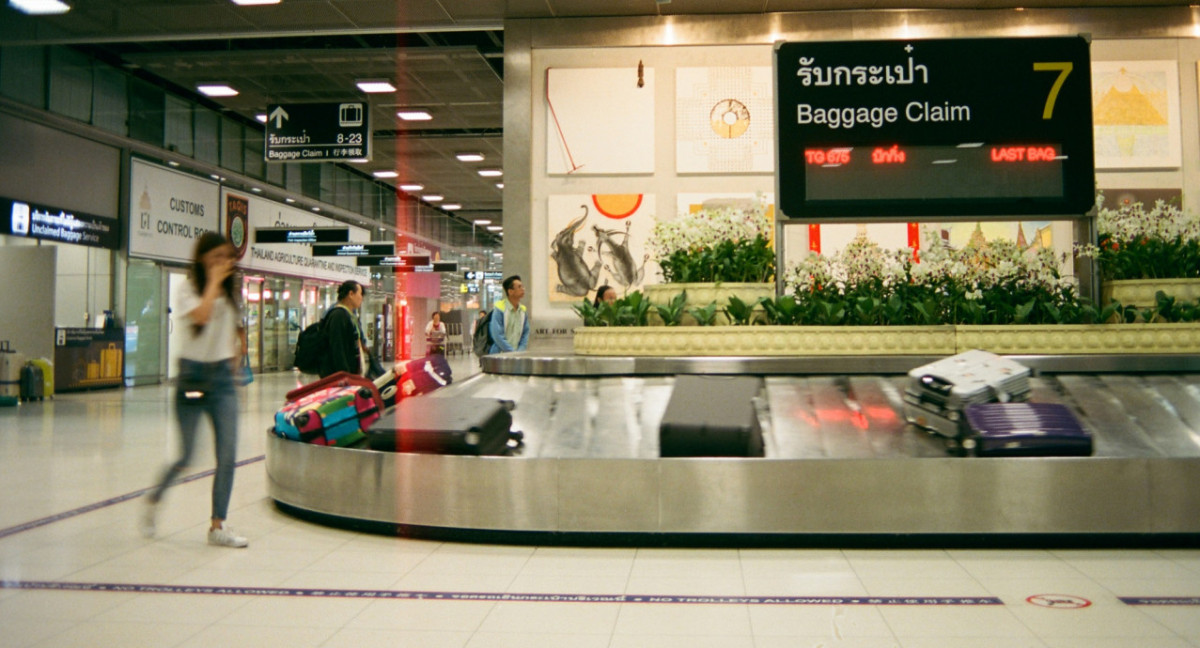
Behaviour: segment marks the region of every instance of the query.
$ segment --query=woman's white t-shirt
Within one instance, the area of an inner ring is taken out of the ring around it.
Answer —
[[[240,313],[224,294],[215,300],[210,317],[206,325],[197,333],[189,314],[201,304],[202,300],[190,280],[185,282],[176,303],[175,326],[179,327],[184,340],[178,357],[199,362],[213,362],[235,358],[239,353],[237,342],[238,328]]]

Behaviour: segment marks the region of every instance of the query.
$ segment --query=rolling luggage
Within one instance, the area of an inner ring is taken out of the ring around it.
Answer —
[[[383,409],[383,401],[374,383],[360,376],[342,372],[287,393],[288,402],[276,413],[274,430],[277,435],[286,438],[320,445],[345,446],[353,444],[364,438],[366,428],[378,419]]]
[[[413,360],[406,364],[398,383],[401,396],[406,397],[429,393],[453,382],[452,372],[446,357],[440,354],[434,354],[426,357]]]
[[[1030,369],[1012,360],[981,350],[970,350],[932,363],[915,368],[908,373],[908,381],[903,398],[905,417],[909,422],[949,438],[961,438],[962,409],[972,404],[992,402],[1018,402],[1028,400]]]
[[[0,341],[0,397],[10,397],[18,402],[21,394],[20,389],[21,372],[25,364],[25,356],[11,349],[9,341]]]
[[[764,384],[760,377],[742,376],[713,376],[681,375],[677,377],[659,428],[660,457],[716,456],[760,457],[764,455],[762,432],[754,402]]]
[[[24,401],[41,401],[44,397],[44,378],[42,369],[38,366],[32,363],[27,363],[20,371],[20,399]]]
[[[512,430],[511,402],[482,398],[447,399],[435,398],[406,398],[372,425],[367,432],[367,446],[375,450],[402,452],[474,455],[501,455],[507,453],[511,442],[519,446],[523,435]]]
[[[979,456],[1090,456],[1093,451],[1092,437],[1066,405],[1047,403],[988,403],[968,406],[964,412],[964,438],[962,444],[964,451]]]
[[[43,397],[53,397],[54,393],[54,375],[53,364],[48,358],[35,358],[28,361],[41,368],[43,375]]]

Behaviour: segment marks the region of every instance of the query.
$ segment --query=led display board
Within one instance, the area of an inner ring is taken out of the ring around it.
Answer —
[[[902,220],[920,216],[963,217],[1030,215],[1080,215],[1094,205],[1094,166],[1089,45],[1083,37],[1057,37],[782,43],[776,46],[777,184],[780,212],[787,217],[823,220]]]

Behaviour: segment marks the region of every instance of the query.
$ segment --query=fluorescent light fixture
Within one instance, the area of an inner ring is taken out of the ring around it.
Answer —
[[[201,84],[197,86],[197,90],[209,97],[227,97],[236,96],[240,93],[235,89],[226,84],[220,83],[210,83],[208,84]]]
[[[262,189],[258,187],[253,187],[252,186],[251,191],[257,193],[261,193],[262,191]]]
[[[497,187],[497,188],[503,190],[504,188],[504,184],[503,182],[499,182],[494,185]]]
[[[431,195],[426,195],[422,197],[424,201],[431,202],[439,202],[444,200],[444,196],[435,194],[429,194]]]
[[[403,110],[397,112],[397,116],[404,121],[427,121],[432,119],[432,115],[428,111],[415,109]]]
[[[290,204],[294,204],[296,202],[295,199],[288,197],[289,198],[285,198],[285,202]]]
[[[71,8],[67,3],[56,0],[9,0],[9,6],[16,10],[29,15],[52,15],[67,13]]]
[[[388,170],[373,171],[373,176],[377,178],[394,178],[398,177],[398,173],[396,171]]]
[[[369,158],[362,157],[358,158],[352,158],[347,160],[347,162],[355,164],[364,164],[370,162]]]
[[[503,226],[494,225],[490,225],[486,227],[490,231],[494,232],[498,232],[503,230]]]
[[[168,164],[173,167],[179,167],[180,163],[176,161],[172,160],[168,160]]]
[[[472,222],[476,225],[489,225],[493,222],[489,219],[477,219]]]
[[[218,181],[221,179],[221,175],[220,177],[219,174],[210,174],[210,178],[211,178]]]
[[[385,79],[366,79],[357,81],[356,86],[365,93],[388,93],[397,91],[395,86]]]
[[[320,212],[321,210],[322,209],[318,206],[315,206],[310,209],[315,212]]]
[[[233,3],[240,6],[247,6],[268,5],[279,4],[282,0],[232,0]]]
[[[260,113],[255,115],[255,119],[260,122],[265,124],[268,119],[267,113]]]
[[[408,192],[417,192],[421,191],[425,188],[423,184],[410,183],[402,184],[398,187],[403,191]]]
[[[465,152],[456,154],[457,159],[462,162],[477,162],[484,161],[485,157],[482,153],[472,152]]]
[[[478,174],[483,177],[499,177],[503,175],[502,170],[494,168],[485,168],[478,170]]]
[[[442,205],[442,209],[450,211],[459,210],[462,208],[462,205],[458,203],[446,203]]]

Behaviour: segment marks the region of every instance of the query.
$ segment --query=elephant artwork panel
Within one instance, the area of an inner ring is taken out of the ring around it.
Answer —
[[[646,281],[655,275],[657,267],[650,258],[648,243],[655,221],[654,196],[645,194],[568,194],[549,196],[547,217],[549,253],[548,293],[550,302],[576,302],[585,297],[591,297],[600,285],[611,285],[622,295],[641,289]]]

